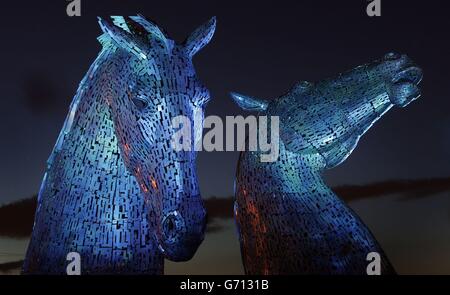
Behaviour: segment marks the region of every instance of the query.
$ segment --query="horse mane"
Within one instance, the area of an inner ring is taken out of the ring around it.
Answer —
[[[57,246],[62,244],[73,251],[88,257],[92,251],[98,254],[95,261],[88,262],[102,272],[102,266],[106,271],[111,265],[124,264],[124,270],[131,272],[141,272],[160,273],[162,269],[162,257],[159,253],[152,232],[152,226],[148,220],[151,211],[145,204],[145,199],[133,174],[128,171],[123,162],[109,107],[103,96],[107,87],[112,87],[114,83],[103,84],[110,80],[110,69],[108,65],[109,59],[119,57],[110,54],[109,47],[104,47],[82,80],[74,98],[55,146],[47,163],[47,170],[38,196],[38,206],[32,239],[39,240],[33,244],[41,246],[29,248],[29,255],[42,258],[47,254],[45,248],[64,249]],[[149,263],[129,263],[131,256]],[[53,253],[63,259],[67,253]],[[34,268],[29,264],[25,264],[25,269]]]

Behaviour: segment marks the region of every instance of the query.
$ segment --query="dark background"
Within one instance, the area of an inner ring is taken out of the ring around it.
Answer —
[[[0,205],[31,197],[37,193],[45,168],[45,163],[53,147],[79,83],[101,49],[96,37],[101,33],[95,16],[142,14],[155,21],[180,43],[197,27],[214,15],[218,17],[217,30],[211,43],[197,55],[194,61],[198,74],[213,95],[206,114],[221,116],[243,114],[230,100],[227,92],[232,91],[269,99],[285,93],[297,80],[321,80],[378,58],[391,51],[406,53],[424,70],[423,96],[405,109],[394,109],[381,119],[362,139],[346,163],[326,173],[327,182],[334,187],[346,184],[363,186],[337,190],[338,195],[344,198],[375,234],[400,274],[450,274],[450,189],[450,90],[449,76],[450,56],[448,1],[382,0],[382,16],[369,18],[366,14],[367,1],[363,0],[321,1],[313,0],[289,1],[156,1],[82,0],[82,17],[67,17],[65,0],[40,1],[2,1],[0,11],[0,66]],[[198,161],[200,184],[210,215],[215,218],[208,228],[208,235],[193,260],[185,263],[166,263],[166,274],[191,274],[242,273],[239,248],[231,213],[234,176],[238,152],[201,152]],[[36,200],[30,200],[0,208],[0,266],[18,273],[28,240]]]
[[[296,80],[320,80],[378,58],[391,51],[408,54],[424,70],[423,97],[406,108],[392,111],[376,124],[363,139],[354,153],[343,165],[327,173],[327,179],[330,184],[362,184],[391,179],[408,179],[450,176],[449,159],[450,155],[449,42],[449,19],[445,1],[402,1],[382,0],[382,16],[370,18],[366,14],[367,1],[362,0],[328,1],[144,1],[82,0],[82,17],[68,17],[65,12],[66,0],[51,1],[10,1],[2,3],[0,23],[1,36],[0,57],[2,68],[0,75],[1,102],[0,113],[0,204],[29,197],[37,192],[45,167],[45,162],[51,151],[66,115],[68,107],[80,81],[100,50],[100,45],[95,38],[101,33],[95,16],[143,14],[156,22],[167,31],[172,38],[180,43],[194,29],[214,15],[218,18],[216,33],[211,43],[195,57],[197,73],[211,91],[213,99],[207,108],[207,115],[234,115],[243,113],[230,100],[227,93],[232,90],[265,98],[275,97],[286,91]],[[198,167],[203,197],[232,195],[237,152],[203,153],[199,157]]]

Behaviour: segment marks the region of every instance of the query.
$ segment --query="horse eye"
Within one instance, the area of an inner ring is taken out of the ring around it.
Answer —
[[[140,111],[141,111],[147,108],[148,104],[147,102],[139,98],[132,98],[132,100],[134,104],[138,109]]]

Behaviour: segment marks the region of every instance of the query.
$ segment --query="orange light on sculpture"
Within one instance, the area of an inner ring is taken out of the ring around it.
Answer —
[[[151,178],[151,184],[153,188],[153,189],[157,190],[158,186],[157,188],[157,183],[155,179]]]

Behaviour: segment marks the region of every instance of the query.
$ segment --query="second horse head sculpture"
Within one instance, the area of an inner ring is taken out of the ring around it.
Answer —
[[[335,167],[344,161],[355,148],[361,136],[393,106],[404,107],[421,95],[418,85],[422,78],[422,71],[405,55],[390,53],[380,59],[333,78],[316,83],[304,82],[297,83],[288,93],[270,101],[233,93],[232,97],[242,109],[259,111],[263,115],[279,117],[280,154],[278,160],[273,162],[260,162],[261,152],[242,152],[237,168],[235,214],[239,231],[243,262],[246,274],[365,274],[368,263],[367,256],[374,251],[380,255],[380,269],[382,274],[395,273],[383,251],[369,230],[358,217],[322,180],[322,171]]]

